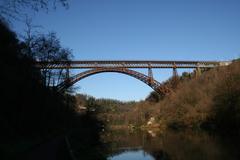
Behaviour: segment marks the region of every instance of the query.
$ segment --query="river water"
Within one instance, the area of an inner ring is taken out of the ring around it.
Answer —
[[[172,131],[168,131],[160,134],[150,130],[148,131],[138,131],[132,132],[124,130],[115,130],[103,134],[102,139],[107,145],[108,150],[107,154],[108,160],[239,160],[240,156],[239,152],[240,152],[239,144],[231,137],[225,137],[225,138],[203,132],[182,131],[180,132]]]
[[[60,137],[51,142],[36,148],[35,150],[32,150],[30,154],[25,156],[32,160],[43,159],[78,160],[240,160],[240,144],[239,137],[227,136],[223,137],[215,134],[210,134],[206,132],[200,131],[165,131],[161,133],[152,130],[144,131],[129,131],[128,129],[104,131],[99,138],[95,133],[85,129],[81,129],[73,132],[63,139]],[[49,154],[56,157],[59,158],[49,158]],[[42,156],[48,157],[46,158],[40,157]]]

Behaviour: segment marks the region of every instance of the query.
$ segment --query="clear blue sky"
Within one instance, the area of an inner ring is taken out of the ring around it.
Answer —
[[[43,26],[42,32],[55,31],[60,38],[62,45],[72,49],[75,59],[84,60],[100,60],[104,59],[111,60],[119,59],[138,60],[230,60],[234,58],[240,57],[240,0],[70,0],[70,8],[66,10],[59,6],[56,11],[50,11],[49,13],[39,12],[34,17],[34,24]],[[94,75],[79,82],[74,86],[79,87],[78,92],[89,94],[99,98],[100,97],[111,98],[123,100],[137,100],[144,99],[152,89],[140,81],[125,75],[114,73],[101,73],[103,74]],[[154,70],[154,77],[160,81],[166,80],[171,74],[172,70]],[[20,32],[25,27],[20,22],[16,22],[13,27]]]

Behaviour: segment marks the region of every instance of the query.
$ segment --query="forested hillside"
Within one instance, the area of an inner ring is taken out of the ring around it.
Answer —
[[[157,128],[162,130],[167,128],[180,129],[186,128],[216,130],[223,132],[228,132],[235,133],[239,132],[240,124],[240,63],[237,59],[231,65],[212,69],[204,72],[200,76],[195,77],[191,74],[185,73],[181,76],[170,79],[163,84],[171,88],[172,91],[170,95],[160,95],[153,91],[144,101],[133,103],[127,105],[123,103],[117,102],[115,106],[105,103],[105,105],[100,105],[99,101],[93,101],[98,105],[94,105],[104,109],[99,109],[99,113],[108,125],[114,127],[147,128],[152,127]],[[106,108],[110,108],[107,111]]]
[[[214,129],[218,129],[222,131],[239,132],[240,124],[240,85],[239,87],[240,79],[240,61],[236,61],[229,66],[223,67],[219,67],[203,73],[200,77],[185,81],[179,84],[176,90],[172,94],[153,106],[154,107],[158,108],[156,115],[158,120],[164,122],[167,126],[176,127],[205,127]]]

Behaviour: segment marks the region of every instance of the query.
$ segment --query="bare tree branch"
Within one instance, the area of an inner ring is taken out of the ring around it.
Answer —
[[[18,20],[22,18],[21,17],[25,15],[27,13],[23,10],[30,9],[36,12],[37,12],[41,10],[48,12],[49,8],[57,9],[56,8],[56,7],[59,3],[60,4],[65,8],[67,9],[69,7],[68,2],[68,0],[0,0],[0,18],[3,19],[14,19]]]

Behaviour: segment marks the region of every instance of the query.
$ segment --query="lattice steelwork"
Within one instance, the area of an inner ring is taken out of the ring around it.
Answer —
[[[117,60],[111,61],[104,61],[106,60],[99,61],[90,60],[86,61],[46,61],[36,62],[36,66],[39,68],[60,69],[64,69],[69,68],[73,69],[94,68],[113,67],[120,68],[149,68],[149,66],[152,68],[202,68],[212,68],[221,65],[227,65],[232,62],[226,61],[221,61],[223,62],[217,61],[128,61],[130,60],[124,61]]]
[[[152,68],[172,68],[176,75],[176,68],[187,68],[204,69],[213,68],[219,66],[228,65],[232,62],[228,61],[220,61],[222,62],[216,61],[128,61],[130,60],[125,61],[121,61],[117,60],[113,61],[105,61],[107,60],[99,61],[90,60],[86,61],[46,61],[36,62],[35,67],[42,69],[91,69],[80,73],[72,77],[68,78],[57,86],[58,91],[62,91],[71,86],[78,81],[82,79],[91,75],[100,73],[105,72],[116,72],[126,74],[140,80],[148,85],[156,91],[160,93],[160,92],[166,94],[171,91],[169,89],[164,87],[157,81],[153,79]],[[130,68],[148,68],[148,75],[129,69]]]

